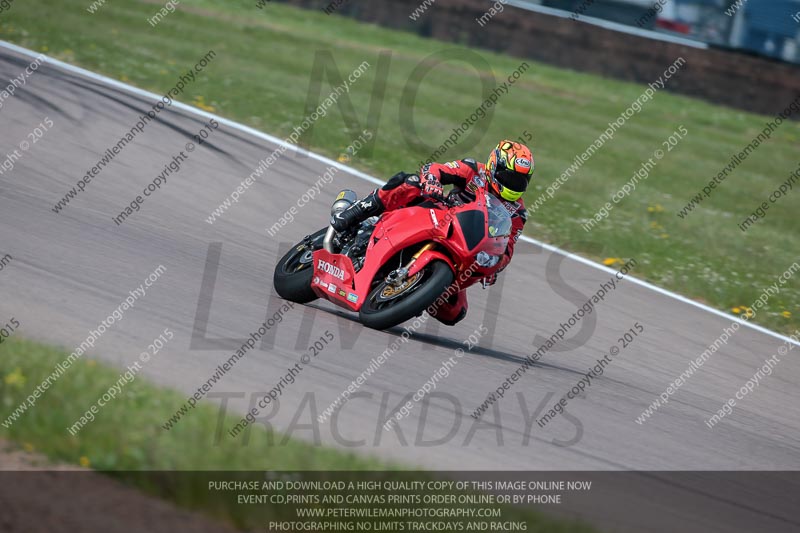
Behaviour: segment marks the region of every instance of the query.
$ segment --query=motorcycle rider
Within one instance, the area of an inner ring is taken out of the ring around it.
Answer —
[[[530,149],[522,143],[503,139],[491,152],[486,165],[469,158],[445,163],[430,163],[421,168],[419,175],[400,172],[395,175],[383,186],[332,218],[331,224],[338,233],[346,232],[370,217],[379,215],[385,211],[405,207],[427,196],[437,197],[443,195],[443,185],[453,185],[455,194],[465,201],[474,200],[474,190],[481,188],[494,195],[512,216],[512,234],[505,253],[500,261],[499,273],[510,263],[516,243],[527,220],[527,211],[521,197],[526,190],[534,171],[534,161]],[[454,325],[465,317],[468,309],[466,290],[462,289],[448,298],[446,304],[436,308],[432,316],[446,325]],[[487,282],[492,285],[498,277],[495,273]]]

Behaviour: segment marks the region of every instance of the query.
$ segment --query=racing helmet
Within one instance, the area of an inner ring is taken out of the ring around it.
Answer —
[[[534,171],[534,162],[532,154],[528,147],[520,143],[508,140],[503,140],[491,152],[486,166],[489,183],[492,191],[498,196],[508,201],[515,202],[521,197],[528,187]]]

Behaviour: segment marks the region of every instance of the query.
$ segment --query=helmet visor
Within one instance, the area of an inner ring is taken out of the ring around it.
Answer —
[[[518,193],[520,197],[524,191],[525,192],[530,181],[531,176],[527,174],[521,174],[521,173],[509,170],[498,170],[495,174],[495,179],[503,188]]]

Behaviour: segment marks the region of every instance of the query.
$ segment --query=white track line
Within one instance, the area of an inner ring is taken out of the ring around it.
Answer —
[[[384,181],[353,168],[293,145],[283,140],[247,126],[174,100],[172,105],[177,108],[207,118],[212,118],[227,126],[247,133],[277,145],[287,146],[329,166],[333,166],[354,176],[378,185],[384,185]],[[800,346],[800,342],[766,328],[713,308],[629,275],[626,280],[668,297],[745,326],[785,342]],[[160,100],[162,96],[61,61],[45,55],[46,63],[60,68],[129,92],[143,97]],[[522,236],[521,240],[531,243],[551,252],[556,253],[583,264],[614,275],[616,270],[594,262],[586,258],[565,251],[527,236]],[[1,40],[1,47],[32,57],[44,55]]]

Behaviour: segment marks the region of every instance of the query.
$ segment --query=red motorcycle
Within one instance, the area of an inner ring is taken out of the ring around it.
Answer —
[[[421,198],[415,205],[387,212],[362,222],[355,231],[339,234],[329,227],[307,236],[290,250],[277,264],[274,273],[274,286],[280,297],[299,303],[307,303],[319,298],[327,299],[335,304],[359,313],[359,319],[365,326],[376,329],[386,329],[419,315],[441,296],[456,279],[459,290],[481,281],[495,273],[510,238],[512,225],[510,215],[500,201],[479,188],[474,194],[474,200],[464,203],[455,192],[447,196]],[[352,205],[358,198],[352,190],[341,191],[331,209],[334,215]]]

